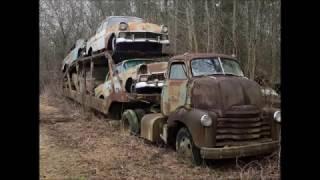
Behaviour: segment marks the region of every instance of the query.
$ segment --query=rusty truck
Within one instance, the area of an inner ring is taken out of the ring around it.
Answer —
[[[281,118],[281,112],[279,107],[274,107],[264,100],[261,88],[256,82],[245,77],[237,59],[228,55],[209,53],[199,53],[195,54],[189,53],[172,57],[166,57],[160,62],[142,63],[134,70],[127,70],[134,72],[129,87],[127,83],[128,75],[119,75],[124,65],[125,61],[115,66],[112,56],[107,52],[99,54],[77,60],[69,67],[64,76],[64,95],[75,100],[109,116],[114,119],[119,119],[121,123],[121,129],[132,134],[139,136],[152,142],[160,142],[173,146],[181,157],[191,160],[194,164],[199,165],[205,159],[219,159],[258,155],[270,153],[276,150],[279,145],[279,134]],[[149,84],[148,88],[159,85],[159,80],[161,83],[158,89],[141,90],[141,85]],[[139,92],[131,88],[139,86]]]
[[[268,105],[262,96],[261,88],[256,82],[249,79],[244,76],[238,61],[231,56],[216,54],[188,54],[174,56],[169,60],[159,103],[152,106],[152,113],[144,113],[131,109],[124,110],[122,117],[122,129],[130,131],[133,134],[138,134],[142,137],[152,142],[163,142],[173,146],[176,150],[179,156],[183,157],[190,160],[197,165],[201,164],[204,159],[217,159],[232,158],[267,154],[275,151],[279,145],[279,134],[281,118],[281,113],[279,108]]]

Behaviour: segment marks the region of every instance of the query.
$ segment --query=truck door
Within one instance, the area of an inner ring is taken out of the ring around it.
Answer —
[[[180,106],[181,106],[185,105],[186,101],[187,93],[187,82],[188,82],[186,66],[183,62],[175,62],[171,63],[170,68],[168,73],[168,77],[163,88],[162,93],[162,99],[161,103],[163,114],[167,115],[171,112],[175,110]]]

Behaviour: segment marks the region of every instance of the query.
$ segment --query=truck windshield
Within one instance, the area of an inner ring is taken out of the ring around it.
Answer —
[[[193,76],[202,76],[218,74],[225,74],[239,76],[244,76],[239,64],[236,60],[229,59],[223,58],[213,58],[203,58],[199,59],[195,59],[191,61],[191,65],[192,71]]]
[[[145,59],[141,59],[143,60],[132,60],[125,62],[124,67],[125,69],[129,69],[138,65],[142,64],[146,64],[155,62],[154,60],[148,59],[149,60]]]

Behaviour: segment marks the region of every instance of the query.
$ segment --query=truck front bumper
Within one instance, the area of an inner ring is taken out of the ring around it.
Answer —
[[[221,159],[234,158],[239,157],[252,156],[270,153],[278,149],[279,145],[279,141],[270,141],[272,142],[267,142],[249,145],[241,146],[228,147],[218,148],[205,148],[207,147],[200,148],[200,153],[203,159]]]

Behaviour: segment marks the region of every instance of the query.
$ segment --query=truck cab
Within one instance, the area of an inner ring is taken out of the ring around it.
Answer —
[[[161,141],[174,146],[178,154],[190,160],[195,164],[200,165],[203,159],[219,159],[258,155],[271,153],[277,149],[279,145],[279,134],[281,118],[281,113],[279,108],[275,108],[266,104],[262,95],[261,88],[256,82],[245,77],[237,59],[231,56],[210,53],[202,54],[203,53],[191,54],[186,54],[172,57],[169,61],[161,96],[159,111],[147,114],[142,117],[139,124],[141,127],[141,137],[155,142]]]

